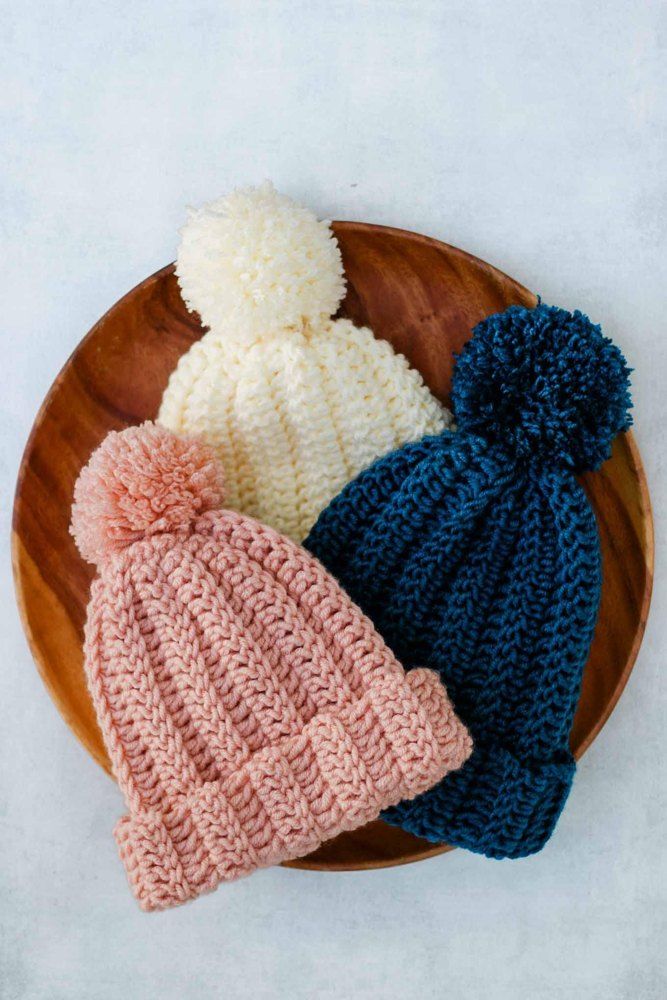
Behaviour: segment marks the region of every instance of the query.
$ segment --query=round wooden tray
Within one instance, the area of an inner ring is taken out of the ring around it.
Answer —
[[[44,682],[69,726],[102,767],[110,769],[86,686],[82,663],[82,633],[93,568],[81,560],[68,533],[73,484],[80,470],[108,431],[155,417],[168,377],[181,354],[203,334],[197,319],[185,310],[171,264],[142,282],[111,308],[77,347],[52,386],[38,414],[22,460],[14,505],[13,562],[18,602],[28,639]],[[405,354],[440,398],[447,401],[454,356],[479,320],[514,303],[535,305],[535,296],[511,278],[465,252],[417,234],[362,223],[344,222],[333,224],[343,255],[349,287],[341,313],[371,328]],[[584,482],[597,514],[602,543],[604,574],[601,610],[571,736],[572,751],[579,757],[599,732],[623,690],[639,649],[650,600],[653,560],[653,538],[649,496],[640,458],[631,433],[617,438],[612,459]],[[338,870],[380,867],[418,860],[446,850],[378,821],[326,844],[308,858],[292,863],[294,867]]]

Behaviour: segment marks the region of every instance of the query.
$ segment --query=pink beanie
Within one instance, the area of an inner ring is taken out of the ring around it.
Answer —
[[[237,512],[216,509],[223,500],[222,472],[210,450],[200,442],[179,438],[151,424],[108,435],[76,482],[71,528],[83,557],[98,564],[86,622],[85,662],[90,690],[113,768],[129,809],[114,829],[133,892],[148,911],[180,903],[255,869],[308,854],[325,840],[377,818],[381,810],[423,792],[467,760],[472,744],[434,671],[416,668],[407,675],[370,623],[314,558],[284,536]]]

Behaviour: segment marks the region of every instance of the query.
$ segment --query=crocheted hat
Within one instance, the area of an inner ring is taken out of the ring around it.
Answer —
[[[133,891],[144,909],[175,905],[260,867],[303,856],[325,840],[376,818],[383,808],[421,792],[466,760],[471,748],[468,734],[453,712],[435,671],[405,672],[367,620],[314,558],[288,539],[240,513],[216,509],[223,497],[221,470],[209,447],[149,424],[108,435],[76,482],[71,528],[83,557],[97,564],[85,632],[85,668],[108,754],[130,810],[114,831]]]
[[[499,858],[523,856],[539,850],[549,838],[569,791],[575,768],[568,739],[598,610],[601,580],[599,543],[594,513],[574,474],[598,467],[609,455],[612,438],[630,425],[629,371],[619,350],[584,315],[542,305],[534,309],[513,307],[480,323],[457,361],[451,398],[458,432],[429,437],[382,458],[343,490],[320,517],[305,544],[337,578],[368,615],[407,668],[418,663],[436,668],[445,682],[456,710],[469,727],[476,746],[471,759],[458,773],[424,795],[389,812],[384,818],[418,835]]]
[[[445,429],[451,417],[426,388],[419,373],[367,328],[356,328],[348,319],[332,319],[344,295],[345,285],[340,251],[328,224],[266,184],[256,189],[241,190],[192,212],[182,231],[176,271],[186,305],[200,317],[208,332],[180,359],[163,397],[157,421],[175,432],[197,435],[212,445],[225,468],[228,506],[238,509],[301,541],[327,503],[349,480],[378,457],[410,440]]]

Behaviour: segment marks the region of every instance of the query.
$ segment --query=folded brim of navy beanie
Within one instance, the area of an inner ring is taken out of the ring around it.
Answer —
[[[567,797],[575,768],[568,741],[598,610],[601,585],[600,549],[595,517],[576,473],[598,467],[609,455],[613,436],[629,426],[629,371],[619,350],[583,315],[541,305],[532,310],[514,307],[481,323],[457,360],[451,394],[458,431],[425,438],[379,460],[349,484],[321,515],[304,543],[343,584],[407,667],[425,664],[439,670],[459,715],[472,732],[475,750],[463,769],[413,801],[391,809],[384,818],[420,836],[500,858],[526,856],[547,842]]]
[[[563,753],[562,763],[555,759],[545,763],[524,763],[502,746],[483,746],[476,750],[461,770],[413,802],[404,802],[382,814],[385,820],[431,842],[441,842],[445,830],[448,843],[496,858],[519,858],[539,851],[551,834],[568,797],[576,767],[570,753]]]

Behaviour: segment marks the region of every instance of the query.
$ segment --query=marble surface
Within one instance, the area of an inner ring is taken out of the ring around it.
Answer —
[[[667,354],[664,320],[667,277],[665,156],[667,8],[663,2],[416,2],[340,0],[206,1],[4,3],[0,89],[2,146],[0,434],[4,563],[0,583],[3,664],[0,673],[0,995],[7,1000],[98,1000],[200,997],[370,1000],[374,998],[657,1000],[667,995],[663,953],[666,925],[665,796],[665,507],[667,478],[662,427]],[[496,864],[459,851],[418,865],[370,873],[328,874],[271,869],[177,911],[151,917],[139,913],[127,889],[110,834],[122,805],[116,788],[76,743],[40,683],[19,624],[13,598],[7,539],[16,470],[35,412],[64,359],[97,317],[129,287],[173,257],[184,206],[266,177],[327,216],[369,220],[422,231],[459,245],[507,270],[550,302],[579,306],[602,321],[635,366],[636,434],[646,462],[656,515],[658,566],[652,613],[638,663],[619,706],[583,762],[568,807],[554,838],[541,855],[520,862]]]

